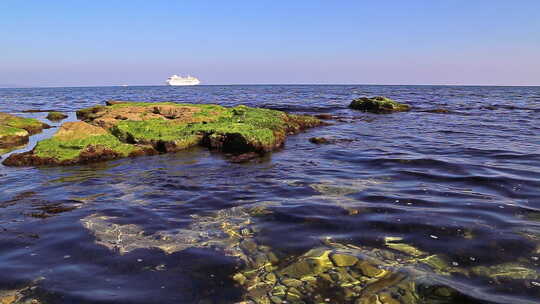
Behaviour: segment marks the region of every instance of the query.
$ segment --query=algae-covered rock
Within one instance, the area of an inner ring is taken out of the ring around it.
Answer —
[[[60,112],[52,111],[51,112],[50,111],[46,117],[46,118],[51,121],[59,121],[68,117],[69,116]]]
[[[0,149],[7,149],[11,147],[19,146],[28,143],[29,134],[26,130],[7,126],[0,125]]]
[[[251,153],[262,154],[276,149],[282,146],[287,135],[297,133],[304,129],[325,124],[312,116],[288,114],[280,111],[242,106],[227,108],[217,105],[195,104],[182,104],[169,102],[155,103],[131,102],[120,102],[116,103],[111,101],[109,106],[97,106],[77,111],[77,116],[85,122],[66,123],[53,138],[39,142],[34,150],[26,153],[14,155],[7,159],[3,164],[16,166],[33,165],[66,165],[113,159],[122,157],[179,151],[197,145],[237,155]],[[63,135],[71,128],[77,128],[80,137],[75,138]]]
[[[44,277],[39,277],[29,283],[30,284],[19,289],[6,289],[0,288],[0,304],[41,304],[42,302],[33,295],[38,283],[44,279]]]
[[[355,256],[344,254],[336,253],[331,256],[331,258],[334,264],[335,265],[339,267],[346,267],[355,265],[358,260]]]
[[[36,134],[42,131],[43,129],[50,128],[50,126],[36,119],[28,118],[24,118],[0,112],[0,125],[21,129],[26,130],[30,135]]]
[[[417,257],[425,255],[426,254],[422,251],[411,245],[401,242],[404,239],[400,237],[389,237],[384,237],[385,245],[388,247],[401,252],[408,254],[412,256]]]
[[[1,156],[12,151],[24,148],[24,147],[26,144],[25,142],[24,144],[17,146],[11,146],[4,148],[0,148],[0,156]]]
[[[41,132],[43,128],[48,128],[49,126],[36,119],[24,118],[0,112],[0,155],[1,155],[17,148],[27,143],[30,135]]]
[[[350,103],[349,107],[353,109],[362,111],[367,112],[378,113],[376,114],[388,113],[411,110],[409,105],[399,103],[391,99],[380,96],[376,97],[369,98],[367,97],[363,97],[355,99]]]
[[[194,145],[201,145],[226,152],[240,153],[255,152],[263,153],[271,151],[283,145],[286,135],[298,132],[307,128],[322,125],[322,121],[310,116],[296,115],[287,114],[280,111],[242,106],[227,108],[218,105],[196,104],[183,104],[167,102],[161,103],[146,103],[130,102],[108,103],[112,106],[100,106],[81,110],[77,112],[79,118],[89,123],[107,128],[116,136],[125,142],[149,144],[163,152],[178,151]]]
[[[477,266],[472,268],[472,273],[480,276],[484,276],[495,279],[538,279],[540,275],[536,270],[521,264],[513,263],[502,264],[489,266]]]
[[[10,155],[4,162],[5,165],[12,166],[28,166],[51,165],[67,165],[113,159],[135,155],[151,153],[151,148],[135,146],[123,143],[104,129],[82,122],[69,122],[62,125],[58,132],[51,138],[39,142],[32,151]]]

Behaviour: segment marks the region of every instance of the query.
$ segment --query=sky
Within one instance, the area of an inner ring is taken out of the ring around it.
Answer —
[[[274,1],[226,1],[68,0],[0,0],[0,86],[88,86],[111,85],[162,85],[171,74],[190,74],[200,78],[203,84],[399,84],[540,85],[540,0],[498,1],[471,0],[320,1],[316,0]]]

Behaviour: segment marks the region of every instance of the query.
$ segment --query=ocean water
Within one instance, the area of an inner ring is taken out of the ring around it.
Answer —
[[[328,125],[288,137],[284,148],[255,161],[241,164],[229,163],[221,154],[198,148],[172,154],[125,159],[82,166],[37,168],[0,167],[0,296],[15,292],[43,303],[237,303],[254,297],[254,285],[242,286],[232,278],[235,274],[251,270],[248,265],[261,253],[247,246],[252,243],[277,257],[273,263],[277,274],[313,249],[346,250],[361,259],[378,253],[378,267],[397,274],[408,288],[395,289],[391,280],[377,290],[361,291],[351,297],[346,286],[329,286],[302,296],[302,303],[318,303],[317,293],[323,294],[324,303],[360,303],[379,291],[379,298],[364,303],[382,303],[380,292],[403,293],[412,288],[416,300],[408,302],[393,294],[401,303],[539,303],[540,295],[540,87],[379,86],[352,85],[342,86],[262,86],[120,87],[0,89],[0,111],[44,119],[46,113],[21,113],[30,109],[53,109],[68,112],[72,121],[76,110],[112,99],[139,101],[173,101],[231,106],[242,104],[305,114],[329,113],[341,118]],[[412,105],[413,111],[383,115],[358,112],[347,108],[353,97],[382,95]],[[333,144],[316,145],[308,141],[317,135],[337,139]],[[447,266],[437,267],[417,260],[429,257],[441,259]],[[54,134],[54,128],[33,137],[27,151],[38,140]],[[424,111],[440,108],[451,111],[444,114]],[[292,298],[287,303],[301,303]]]

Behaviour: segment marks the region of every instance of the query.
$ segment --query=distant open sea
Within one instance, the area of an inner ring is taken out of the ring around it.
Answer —
[[[540,303],[540,87],[406,86],[330,85],[175,86],[0,89],[0,111],[45,120],[46,113],[21,113],[30,109],[52,109],[68,112],[72,121],[76,110],[113,99],[135,101],[169,101],[262,107],[303,114],[328,113],[340,117],[329,125],[288,137],[284,148],[261,159],[242,164],[230,163],[219,153],[197,148],[172,154],[125,159],[83,166],[36,168],[0,167],[0,297],[13,291],[44,303],[235,303],[257,299],[257,285],[242,286],[235,274],[246,270],[246,260],[259,258],[262,251],[276,257],[273,270],[265,267],[255,270],[261,278],[277,277],[273,284],[286,284],[286,266],[295,264],[314,248],[336,252],[345,250],[361,260],[377,255],[375,266],[392,274],[376,287],[366,288],[370,281],[346,282],[345,273],[331,274],[313,274],[319,287],[296,298],[289,285],[287,303],[319,303],[321,294],[323,303],[384,303],[384,291],[401,303]],[[347,106],[353,98],[382,95],[413,106],[410,112],[378,115],[351,110]],[[337,140],[333,144],[315,145],[308,140],[319,135]],[[27,151],[38,140],[54,134],[56,127],[33,137]],[[434,266],[424,260],[430,256],[443,261]],[[425,110],[447,109],[449,113],[433,113]],[[415,295],[413,300],[403,297],[411,290]],[[236,237],[231,227],[240,228]]]

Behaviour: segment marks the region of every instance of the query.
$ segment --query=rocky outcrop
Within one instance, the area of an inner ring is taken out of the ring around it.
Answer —
[[[28,152],[10,155],[3,163],[8,166],[32,166],[55,165],[68,165],[101,161],[131,156],[156,153],[151,147],[147,147],[127,144],[121,142],[115,137],[102,128],[94,126],[84,122],[66,122],[53,137],[39,142],[33,150]]]
[[[349,108],[357,110],[379,114],[383,114],[395,112],[406,111],[411,110],[409,105],[399,103],[391,99],[380,96],[370,98],[364,97],[355,99],[350,103]]]
[[[113,159],[122,157],[153,154],[179,151],[195,145],[199,145],[228,153],[239,155],[265,154],[282,146],[287,135],[297,133],[305,129],[326,124],[317,118],[310,116],[288,114],[280,111],[242,106],[227,108],[218,105],[184,104],[165,102],[161,103],[119,102],[109,101],[110,106],[97,106],[77,111],[77,117],[84,122],[65,123],[54,137],[38,143],[33,151],[10,156],[3,164],[14,166],[67,165]]]
[[[5,126],[0,125],[0,149],[4,149],[8,148],[22,145],[27,143],[28,141],[29,134],[26,130],[22,129]]]
[[[36,119],[28,118],[24,118],[9,114],[0,112],[0,125],[12,127],[26,130],[30,135],[40,133],[43,129],[50,128],[50,126]]]
[[[41,132],[45,128],[50,127],[36,119],[27,118],[23,118],[5,113],[0,113],[0,155],[5,153],[27,143],[30,135]]]
[[[68,117],[69,116],[60,112],[52,111],[51,112],[50,111],[46,117],[46,118],[51,121],[59,121]]]

